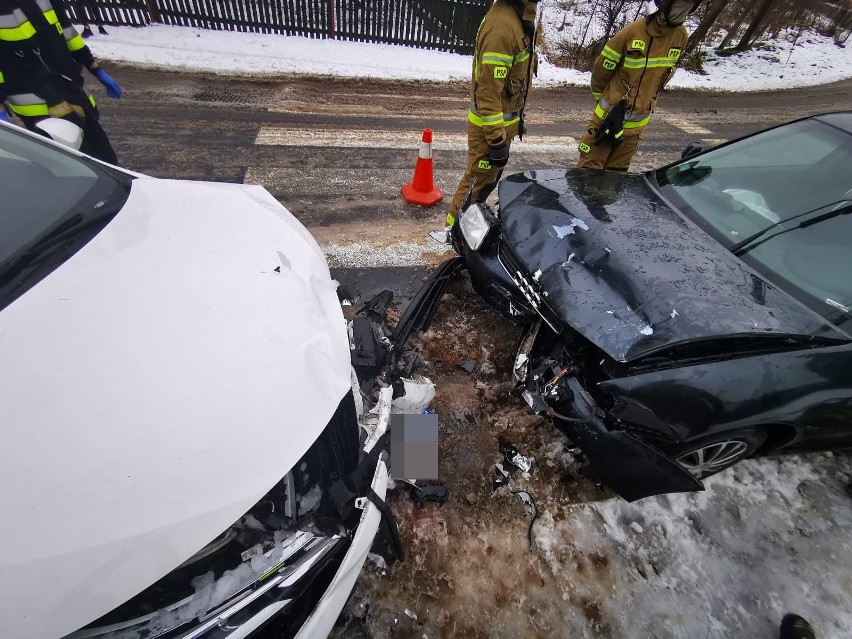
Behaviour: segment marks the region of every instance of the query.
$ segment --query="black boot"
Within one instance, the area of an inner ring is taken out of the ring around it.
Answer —
[[[783,617],[780,629],[779,639],[816,639],[816,635],[810,624],[803,618],[797,614],[788,613]]]
[[[88,38],[92,36],[94,34],[88,25],[86,25],[83,30],[81,34],[82,38]]]
[[[105,29],[102,25],[99,25],[98,28],[99,33],[103,35],[108,35],[107,31]]]

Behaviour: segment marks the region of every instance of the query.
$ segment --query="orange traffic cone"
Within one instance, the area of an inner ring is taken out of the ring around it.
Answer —
[[[409,204],[430,207],[442,201],[443,195],[439,188],[433,183],[433,165],[431,148],[432,134],[431,129],[424,129],[413,179],[411,183],[402,187],[401,191],[404,198]]]

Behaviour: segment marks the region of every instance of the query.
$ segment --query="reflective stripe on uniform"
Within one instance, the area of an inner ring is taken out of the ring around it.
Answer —
[[[482,64],[488,64],[502,66],[507,66],[512,67],[514,60],[513,56],[505,54],[493,52],[484,52],[482,58]]]
[[[0,84],[5,83],[5,79],[3,74],[1,70],[0,72]]]
[[[33,117],[49,115],[49,110],[45,100],[34,94],[30,93],[28,94],[18,94],[7,97],[8,104],[13,112],[21,116]]]
[[[637,114],[627,114],[624,121],[623,128],[638,128],[644,126],[649,122],[651,115],[650,113]],[[607,116],[607,111],[600,105],[606,101],[602,100],[595,108],[594,114],[602,120]]]
[[[76,35],[69,39],[66,36],[67,46],[69,51],[73,52],[81,49],[86,46],[81,36]]]
[[[520,121],[520,112],[494,114],[490,115],[482,115],[477,112],[472,99],[469,106],[469,114],[468,118],[471,123],[478,127],[489,126],[498,126],[502,124],[504,128]]]
[[[531,56],[530,51],[526,50],[519,53],[514,59],[514,64],[519,64],[524,62],[528,60]]]
[[[15,42],[29,39],[36,34],[35,29],[29,21],[24,18],[24,22],[16,26],[4,27],[0,24],[0,41]]]
[[[626,57],[623,61],[623,66],[628,69],[659,68],[673,67],[677,62],[677,60],[668,57],[662,58],[636,58]]]
[[[620,62],[623,56],[611,48],[607,46],[605,46],[600,55],[616,63]]]

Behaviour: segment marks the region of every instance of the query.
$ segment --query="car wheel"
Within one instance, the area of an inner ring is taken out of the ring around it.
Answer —
[[[754,429],[746,430],[732,431],[694,440],[675,447],[669,452],[672,457],[698,479],[703,479],[719,472],[752,455],[764,442],[767,436],[765,431]]]

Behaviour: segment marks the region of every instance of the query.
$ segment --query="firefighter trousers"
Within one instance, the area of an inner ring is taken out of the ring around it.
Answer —
[[[642,138],[647,125],[641,127],[624,129],[620,144],[615,147],[608,142],[595,143],[595,137],[602,120],[593,114],[587,130],[579,145],[579,157],[577,168],[605,169],[627,171]]]
[[[470,203],[484,202],[493,191],[502,174],[503,167],[493,167],[488,159],[489,145],[482,128],[468,122],[467,126],[468,146],[468,159],[465,173],[450,204],[446,222],[448,226],[453,226],[458,215],[460,206],[473,182]],[[505,128],[507,145],[511,146],[511,141],[518,130],[518,124],[513,124]]]

